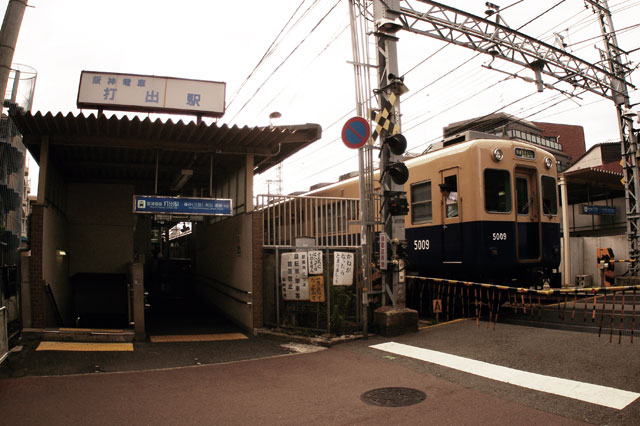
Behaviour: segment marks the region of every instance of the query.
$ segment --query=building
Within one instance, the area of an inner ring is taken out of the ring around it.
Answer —
[[[531,122],[503,112],[449,124],[443,130],[443,145],[445,146],[467,140],[482,138],[503,138],[519,140],[541,146],[552,153],[556,158],[559,173],[566,170],[575,160],[585,152],[585,144],[584,131],[582,126],[551,123]]]
[[[187,286],[203,302],[249,331],[262,325],[262,223],[253,212],[253,174],[265,171],[321,137],[321,127],[315,124],[248,128],[168,121],[99,115],[36,113],[14,111],[12,118],[39,167],[38,195],[31,207],[29,251],[23,253],[23,322],[26,329],[44,330],[71,327],[134,329],[136,338],[144,339],[148,332],[144,319],[161,316],[165,323],[172,323],[181,312],[175,299]],[[212,199],[230,200],[230,210],[223,216],[203,216],[192,214],[145,214],[136,212],[135,196],[169,197],[169,203],[186,198],[199,200]],[[184,259],[171,259],[169,229],[183,221],[192,221],[193,229],[190,242],[192,261],[185,265]],[[192,279],[187,284],[185,270]]]

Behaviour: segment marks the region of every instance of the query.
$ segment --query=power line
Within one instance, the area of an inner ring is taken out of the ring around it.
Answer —
[[[518,31],[546,14],[558,6],[566,1],[567,0],[561,0],[553,6],[549,8],[543,12],[526,23],[522,25],[516,29]]]
[[[454,69],[438,77],[436,80],[432,81],[417,91],[413,92],[413,90],[411,94],[406,100],[408,100],[412,97],[416,95],[420,92],[433,85],[444,80],[444,77],[451,75],[451,71],[455,71],[455,67]],[[405,73],[405,75],[413,71],[450,45],[447,44],[428,56],[427,58],[421,61],[415,65]],[[543,16],[566,1],[563,0],[548,9],[520,27],[518,28],[520,29]],[[508,104],[503,106],[495,111],[487,115],[493,114],[511,106],[534,95],[536,93],[532,93]],[[556,95],[551,98],[547,98],[541,102],[534,105],[529,106],[524,110],[531,110],[546,103],[552,102],[557,99],[560,95]],[[526,117],[534,116],[545,110],[552,108],[566,101],[568,99],[562,99],[557,102],[547,107],[543,110],[533,112]],[[313,174],[308,177],[316,176],[329,170],[336,165],[342,164],[353,159],[349,158],[345,160],[319,172]],[[457,68],[467,64],[470,61],[479,55],[479,54],[464,62],[456,67]],[[500,82],[497,82],[479,92],[485,91],[498,84]],[[417,124],[408,130],[412,130],[421,125],[424,124],[424,120],[423,122]],[[328,142],[331,144],[339,141],[339,138]],[[459,102],[447,109],[451,109],[460,104]],[[330,125],[329,128],[341,120],[340,119]],[[514,3],[513,5],[517,4],[522,3],[523,0]],[[633,5],[624,6],[627,8],[633,7]],[[425,120],[428,121],[434,118],[435,116]],[[456,85],[461,81],[457,80],[456,79]],[[623,2],[622,5],[629,2]],[[436,116],[444,112],[444,111],[436,115]],[[573,20],[576,17],[572,17]],[[460,101],[464,103],[464,100]],[[505,8],[501,10],[505,10]],[[349,113],[345,114],[348,115]]]
[[[261,58],[240,86],[235,92],[232,97],[227,106],[227,110],[231,106],[240,92],[255,73],[258,69],[272,53],[276,43],[287,27],[291,22],[302,6],[306,0],[303,0],[298,6],[267,49]],[[313,3],[316,4],[317,0]]]
[[[252,95],[232,118],[229,122],[233,122],[235,119],[244,109],[256,96],[264,87],[266,84],[278,71],[293,55],[304,43],[308,38],[322,23],[333,11],[340,2],[340,0],[337,0],[331,8],[311,29],[308,33],[296,46],[287,56],[269,75],[263,82],[255,91]]]
[[[340,38],[349,27],[348,24],[338,33],[334,36],[320,52],[316,54],[310,62],[305,66],[305,71],[309,69],[328,49],[328,48]],[[269,106],[273,104],[275,100],[283,94],[290,87],[286,86],[279,90],[265,105],[259,113],[262,114]]]
[[[504,105],[497,109],[473,120],[468,124],[473,125],[473,123],[478,123],[488,116],[495,114],[502,111],[506,108],[515,104],[532,96],[538,92],[533,92],[520,98],[505,105]],[[437,137],[426,142],[418,145],[412,148],[413,149],[421,147],[437,141],[441,137]],[[471,130],[475,129],[472,126],[470,129]]]

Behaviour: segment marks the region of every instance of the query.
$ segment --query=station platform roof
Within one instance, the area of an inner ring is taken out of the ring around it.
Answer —
[[[211,169],[215,179],[233,172],[244,165],[246,155],[253,154],[254,174],[262,173],[320,138],[322,131],[320,124],[311,124],[257,127],[244,127],[177,121],[132,117],[123,117],[88,114],[37,113],[12,111],[11,116],[23,136],[23,142],[34,158],[39,163],[43,141],[48,138],[50,158],[55,162],[57,169],[67,181],[155,182],[157,166],[159,188],[169,187],[170,183],[183,168],[193,170],[190,187],[208,187]]]
[[[569,204],[577,204],[600,200],[618,198],[625,198],[624,187],[622,182],[623,174],[594,167],[567,171],[563,173],[567,182],[567,191]]]

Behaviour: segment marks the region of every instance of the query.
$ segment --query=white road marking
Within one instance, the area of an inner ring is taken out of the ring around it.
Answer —
[[[533,373],[500,366],[484,362],[445,353],[392,342],[374,345],[371,348],[432,363],[487,378],[539,391],[550,393],[599,405],[621,410],[636,400],[640,394],[633,392],[613,388]]]

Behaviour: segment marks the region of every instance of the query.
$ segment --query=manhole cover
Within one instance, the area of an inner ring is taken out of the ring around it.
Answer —
[[[399,387],[388,387],[386,388],[381,388],[368,391],[361,395],[361,399],[366,403],[371,405],[387,407],[398,407],[414,405],[426,399],[426,395],[424,392],[414,389]]]

